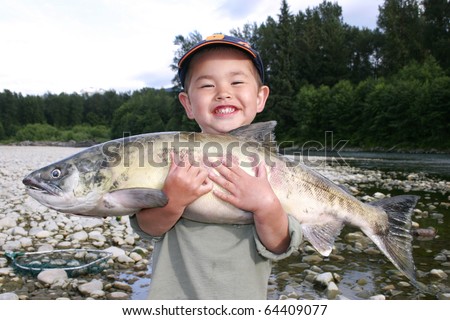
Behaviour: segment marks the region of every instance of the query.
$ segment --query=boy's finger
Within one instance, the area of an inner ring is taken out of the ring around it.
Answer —
[[[264,178],[267,177],[267,172],[266,167],[264,162],[260,162],[258,166],[256,168],[255,176],[258,177]]]

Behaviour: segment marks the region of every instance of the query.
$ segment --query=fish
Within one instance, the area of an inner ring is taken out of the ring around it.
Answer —
[[[32,172],[23,179],[28,194],[45,206],[63,213],[99,217],[132,215],[145,208],[164,207],[168,200],[162,189],[172,160],[188,159],[192,165],[201,165],[211,170],[224,161],[238,165],[250,175],[255,175],[255,168],[262,160],[266,167],[268,179],[284,210],[300,222],[304,238],[323,256],[329,256],[333,249],[335,240],[345,225],[357,227],[372,240],[385,256],[413,283],[417,283],[412,252],[411,215],[419,197],[414,195],[402,195],[371,202],[363,202],[333,182],[300,161],[289,158],[279,152],[274,136],[275,121],[255,123],[238,128],[226,134],[212,134],[193,132],[161,132],[141,134],[108,141],[85,149],[71,156]],[[253,215],[217,198],[212,191],[192,202],[183,213],[182,218],[205,223],[234,224],[253,224]],[[221,187],[215,184],[212,189],[224,191]]]

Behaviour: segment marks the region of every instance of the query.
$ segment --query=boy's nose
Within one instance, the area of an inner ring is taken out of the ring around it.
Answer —
[[[219,88],[219,89],[216,95],[216,99],[219,100],[227,99],[231,97],[230,91],[225,88]]]

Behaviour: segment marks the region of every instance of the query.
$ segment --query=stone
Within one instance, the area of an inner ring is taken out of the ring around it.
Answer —
[[[27,236],[28,234],[28,232],[22,227],[21,227],[18,226],[13,228],[11,234],[15,236],[19,235],[22,236]]]
[[[450,300],[450,293],[442,293],[438,294],[438,299],[441,300]]]
[[[307,255],[302,257],[302,262],[313,264],[318,263],[324,260],[323,259],[323,258],[317,255]]]
[[[99,231],[93,231],[89,233],[89,239],[100,242],[103,242],[103,244],[106,240],[105,236]]]
[[[95,290],[91,292],[90,295],[91,298],[98,299],[103,297],[107,294],[102,290]]]
[[[112,286],[117,289],[130,292],[132,291],[132,287],[128,284],[124,282],[115,281]]]
[[[93,280],[89,282],[78,286],[78,290],[84,295],[89,296],[94,292],[97,290],[103,290],[103,282],[99,280],[95,279],[93,279]]]
[[[63,281],[67,280],[68,276],[65,270],[59,269],[47,269],[49,270],[44,270],[39,273],[37,277],[38,280],[45,284],[49,284],[50,285],[62,280]]]
[[[0,300],[19,300],[19,296],[13,292],[7,292],[5,293],[1,293],[0,296]]]
[[[430,271],[430,275],[437,277],[441,279],[447,279],[448,277],[448,276],[443,270],[439,269],[433,269]]]
[[[134,260],[136,262],[137,262],[143,259],[141,255],[135,252],[131,252],[130,254],[130,258]]]
[[[334,282],[329,282],[327,286],[327,298],[331,300],[331,299],[335,299],[336,297],[339,293],[340,292],[337,286]]]
[[[104,251],[112,253],[112,258],[116,258],[118,257],[126,254],[124,250],[120,248],[112,246],[113,247],[106,248]]]
[[[88,238],[88,233],[86,231],[82,230],[81,231],[75,232],[71,237],[72,240],[82,241],[86,241]]]
[[[0,229],[5,228],[11,228],[16,226],[17,224],[15,219],[9,217],[5,217],[5,218],[0,219]]]
[[[112,292],[107,294],[107,299],[112,300],[124,300],[129,298],[127,293],[121,292]]]
[[[7,241],[2,247],[4,252],[5,251],[15,251],[19,250],[22,246],[20,242],[21,241]]]
[[[321,274],[320,274],[315,278],[315,282],[318,283],[323,286],[328,286],[328,284],[334,280],[333,276],[331,272],[326,272]]]

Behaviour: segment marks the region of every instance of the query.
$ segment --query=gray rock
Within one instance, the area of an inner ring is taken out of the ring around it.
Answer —
[[[433,269],[430,271],[430,275],[437,277],[441,279],[447,279],[448,277],[448,276],[443,270],[439,269]]]
[[[99,231],[93,231],[89,233],[89,239],[91,239],[96,241],[103,242],[103,244],[106,240],[105,236]]]
[[[307,255],[302,258],[302,262],[313,264],[318,263],[324,260],[323,259],[323,258],[318,255]]]
[[[334,280],[333,276],[331,272],[327,272],[320,274],[315,278],[315,282],[325,287],[329,285],[328,284]]]
[[[19,250],[22,246],[20,242],[21,241],[8,241],[2,246],[4,251],[15,251]]]
[[[39,273],[37,277],[37,279],[43,283],[48,284],[50,285],[55,283],[56,282],[64,281],[68,279],[68,276],[65,270],[59,269],[50,269],[48,270],[44,270]]]
[[[340,292],[337,286],[334,282],[329,282],[327,286],[327,298],[331,300],[331,299],[335,299],[336,297]]]
[[[0,229],[7,228],[11,228],[16,226],[16,220],[10,217],[7,217],[0,219]]]
[[[115,258],[126,254],[124,250],[120,248],[112,246],[104,250],[112,253],[112,257]]]
[[[0,300],[19,300],[19,299],[18,295],[13,292],[8,292],[0,294]]]
[[[88,233],[86,231],[82,230],[83,231],[79,231],[71,235],[71,239],[73,240],[82,241],[86,241],[88,238]]]
[[[103,282],[99,280],[95,279],[93,279],[93,280],[87,283],[78,286],[78,290],[84,295],[90,296],[91,294],[92,293],[97,290],[103,290]]]
[[[114,292],[107,294],[107,299],[112,300],[124,300],[129,298],[127,293],[121,292]]]

